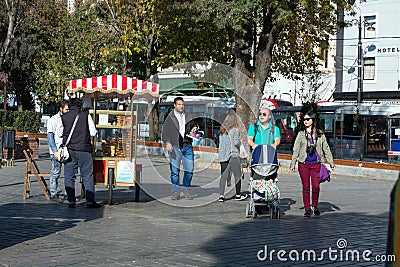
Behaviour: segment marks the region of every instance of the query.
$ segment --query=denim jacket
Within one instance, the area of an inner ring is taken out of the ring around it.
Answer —
[[[295,168],[296,161],[301,162],[299,163],[305,164],[306,159],[307,155],[306,149],[309,144],[304,131],[300,131],[297,136],[295,142],[293,149],[292,159],[290,164],[290,168],[293,169]],[[315,147],[316,145],[316,150],[321,159],[320,158],[320,162],[324,163],[327,161],[333,169],[335,165],[333,161],[333,157],[326,138],[323,133],[318,139],[314,133],[313,139],[316,140]]]

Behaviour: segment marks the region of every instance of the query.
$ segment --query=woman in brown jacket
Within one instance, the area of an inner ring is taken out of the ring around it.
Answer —
[[[319,216],[320,212],[318,208],[318,203],[320,187],[320,182],[318,176],[321,167],[321,163],[328,161],[333,171],[335,167],[332,154],[325,136],[316,119],[316,114],[312,112],[308,112],[304,116],[302,124],[300,124],[300,130],[296,138],[293,150],[292,160],[290,166],[292,172],[294,172],[296,160],[298,163],[298,169],[302,183],[302,194],[305,211],[304,216],[309,217],[312,215]],[[311,180],[312,192],[312,202],[310,205],[310,182]]]

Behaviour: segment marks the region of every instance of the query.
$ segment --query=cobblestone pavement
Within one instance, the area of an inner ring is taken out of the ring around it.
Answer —
[[[182,199],[174,202],[170,201],[169,168],[165,158],[153,157],[151,161],[144,159],[137,159],[143,166],[143,190],[140,196],[140,202],[134,202],[134,189],[126,187],[115,187],[113,205],[106,205],[100,209],[85,209],[83,203],[78,203],[77,209],[69,209],[63,204],[46,201],[36,181],[32,182],[32,196],[24,201],[22,197],[25,160],[15,161],[15,166],[0,169],[0,266],[289,266],[313,266],[317,264],[329,266],[383,266],[382,262],[376,261],[376,255],[385,255],[388,223],[389,197],[394,181],[369,179],[334,175],[332,181],[321,186],[320,207],[321,217],[303,218],[300,181],[297,174],[280,173],[281,207],[283,214],[279,221],[264,217],[245,218],[245,207],[248,201],[229,200],[224,203],[217,202],[219,169],[197,168],[192,183],[195,200]],[[51,166],[45,149],[41,149],[42,153],[37,162],[42,172],[47,172]],[[96,199],[101,202],[107,203],[107,188],[99,184],[96,188]],[[241,188],[246,191],[247,174]],[[363,251],[368,258],[372,261],[366,261],[362,256]],[[231,197],[235,194],[230,191],[226,197]],[[356,261],[358,252],[360,261]]]

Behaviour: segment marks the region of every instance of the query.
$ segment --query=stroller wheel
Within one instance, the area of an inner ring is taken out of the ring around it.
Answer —
[[[256,218],[257,216],[257,214],[255,209],[255,205],[253,202],[251,206],[252,210],[252,215],[251,213],[252,217],[252,218]]]
[[[280,211],[279,207],[273,207],[272,211],[271,212],[271,218],[274,219],[280,219]]]
[[[251,213],[250,204],[249,202],[246,206],[246,218],[250,218],[251,217]]]
[[[274,219],[275,214],[274,216],[275,212],[275,207],[271,205],[270,207],[269,205],[270,218],[273,219]]]

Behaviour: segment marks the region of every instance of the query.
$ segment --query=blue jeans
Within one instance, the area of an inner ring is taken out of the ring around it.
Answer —
[[[184,191],[190,189],[190,184],[192,179],[194,167],[194,155],[192,146],[185,146],[181,147],[173,146],[173,151],[169,152],[170,164],[172,191],[174,193],[180,193],[180,166],[182,161],[184,171],[183,182],[182,187]]]
[[[91,152],[80,151],[68,149],[70,157],[64,165],[65,187],[67,195],[67,200],[70,202],[75,202],[75,183],[76,173],[78,173],[78,166],[79,168],[82,179],[85,189],[86,198],[88,203],[95,203],[95,190],[93,172],[93,161]]]
[[[51,197],[55,197],[59,194],[58,187],[58,182],[59,176],[60,178],[62,164],[58,161],[54,159],[54,155],[52,154],[50,155],[51,159],[51,166],[49,184],[50,182],[50,193]]]

